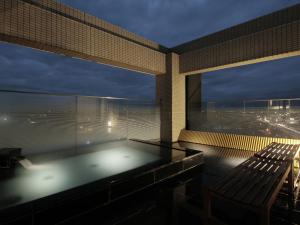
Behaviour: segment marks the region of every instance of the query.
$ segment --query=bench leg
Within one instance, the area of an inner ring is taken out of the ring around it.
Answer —
[[[288,177],[288,191],[289,198],[288,205],[289,203],[289,208],[291,211],[294,207],[294,163],[291,163],[291,166],[290,171]]]
[[[203,221],[204,219],[203,223],[204,225],[208,225],[211,217],[211,196],[208,189],[204,189],[204,216]]]
[[[267,209],[263,209],[261,212],[260,219],[260,225],[269,225],[270,223],[270,209],[266,208]]]

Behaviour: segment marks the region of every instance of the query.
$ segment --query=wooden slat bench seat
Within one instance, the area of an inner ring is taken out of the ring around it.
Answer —
[[[216,219],[211,212],[211,208],[212,200],[217,199],[230,202],[240,207],[243,207],[254,212],[259,214],[261,219],[261,224],[269,224],[270,214],[270,210],[283,184],[291,173],[291,164],[285,161],[279,161],[271,160],[255,156],[253,156],[238,166],[227,176],[219,183],[215,186],[209,189],[206,195],[206,224],[210,221],[216,221]]]
[[[257,153],[255,155],[259,157],[273,160],[288,161],[294,161],[297,156],[299,155],[299,151],[300,151],[299,145],[295,145],[283,144],[273,142]]]
[[[285,161],[291,164],[291,168],[293,168],[293,170],[291,170],[292,175],[291,176],[291,187],[290,187],[293,191],[293,195],[291,201],[295,202],[294,201],[294,198],[297,198],[296,194],[297,196],[298,191],[295,191],[297,187],[297,183],[299,179],[300,173],[299,165],[300,145],[294,145],[277,143],[273,142],[257,153],[256,152],[255,156],[262,158],[279,161]]]

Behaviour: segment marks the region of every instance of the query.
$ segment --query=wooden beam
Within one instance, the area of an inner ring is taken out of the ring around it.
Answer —
[[[216,33],[179,46],[172,49],[180,53],[180,73],[186,75],[201,73],[227,68],[267,61],[293,56],[300,56],[300,4],[296,5],[250,21],[227,29]]]
[[[27,0],[0,0],[0,41],[8,42],[70,56],[93,61],[144,73],[155,74],[165,74],[165,49],[161,46],[155,43],[130,32],[73,8],[64,5],[52,0],[35,1]]]

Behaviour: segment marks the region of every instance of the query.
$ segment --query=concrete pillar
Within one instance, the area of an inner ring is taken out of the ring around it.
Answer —
[[[197,74],[195,75],[190,75],[186,77],[186,129],[197,130],[197,126],[202,122],[200,120],[202,119],[201,114],[202,91],[202,76],[201,74]]]
[[[161,141],[169,143],[177,141],[181,130],[185,128],[185,120],[186,122],[185,113],[185,76],[179,74],[179,56],[174,53],[168,53],[166,57],[166,74],[156,76],[156,101],[160,104],[161,110]]]

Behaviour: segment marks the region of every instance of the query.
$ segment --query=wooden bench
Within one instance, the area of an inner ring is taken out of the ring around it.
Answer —
[[[292,185],[293,190],[295,188],[300,175],[299,165],[300,155],[300,145],[296,145],[282,144],[273,142],[269,145],[259,152],[255,154],[255,156],[267,159],[281,161],[285,161],[291,164],[292,168],[295,168],[291,171],[294,175],[290,178],[293,179]],[[294,172],[297,171],[296,175]]]
[[[270,223],[270,210],[276,198],[286,179],[289,177],[288,182],[291,182],[292,168],[290,163],[283,161],[266,159],[261,157],[253,156],[238,166],[217,185],[209,189],[205,195],[205,220],[206,224],[215,223],[222,223],[217,218],[212,215],[211,207],[214,199],[221,200],[254,212],[260,215],[260,224],[267,225]]]
[[[273,142],[260,151],[255,154],[257,156],[263,158],[280,161],[294,161],[296,157],[300,156],[299,155],[299,151],[300,151],[299,145],[295,145],[283,144]]]

